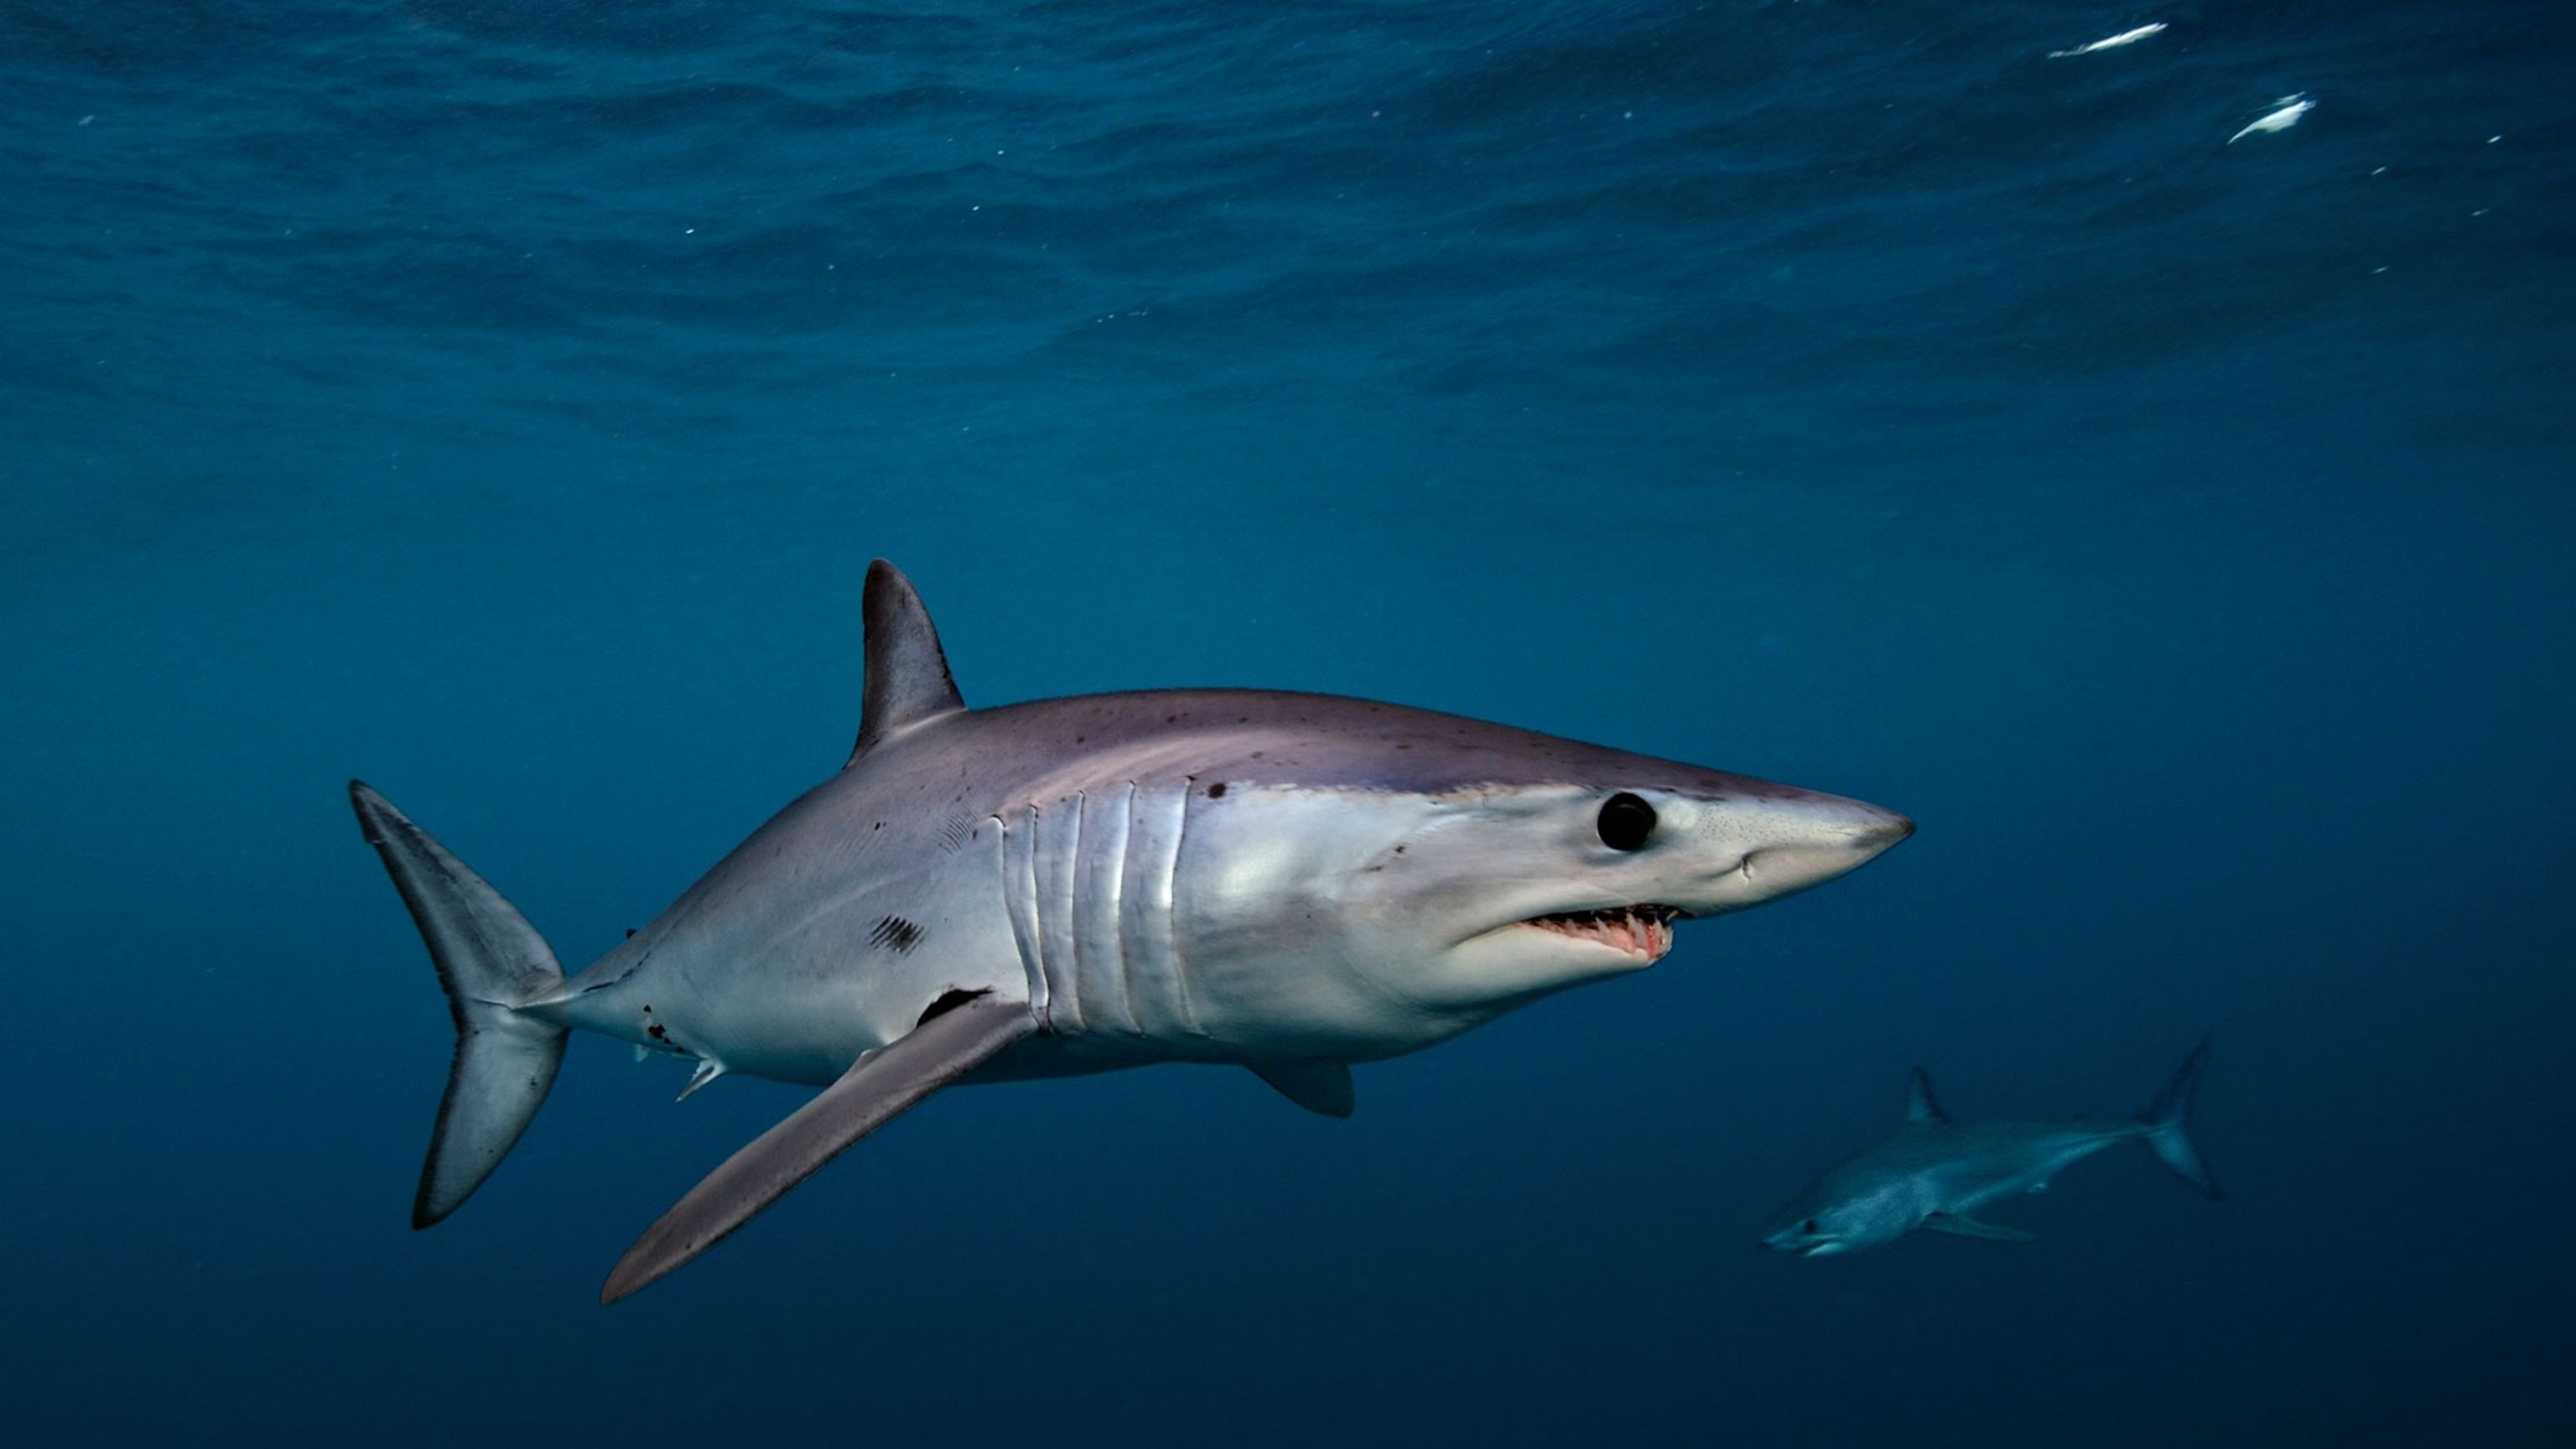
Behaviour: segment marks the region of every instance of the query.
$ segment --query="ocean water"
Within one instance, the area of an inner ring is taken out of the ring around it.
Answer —
[[[11,1443],[571,1444],[623,1439],[899,1444],[2568,1442],[2575,995],[2567,930],[2576,393],[2576,18],[2551,3],[965,3],[918,7],[660,0],[12,0],[0,9],[0,501],[0,917],[6,917],[0,1374]],[[581,1038],[536,1126],[475,1201],[431,1233],[405,1218],[451,1045],[436,982],[342,792],[363,774],[507,892],[573,964],[601,953],[845,754],[859,709],[859,584],[882,555],[923,589],[970,704],[1184,683],[1324,689],[1455,711],[1859,796],[1914,815],[1917,838],[1842,882],[1683,932],[1669,960],[1359,1074],[1351,1122],[1305,1116],[1241,1072],[1185,1067],[945,1093],[848,1155],[696,1266],[610,1310],[594,1294],[632,1235],[804,1090],[734,1079],[674,1107],[680,1069]],[[2197,1131],[2231,1199],[2211,1205],[2124,1149],[1993,1215],[2039,1234],[2021,1247],[1932,1236],[1820,1262],[1760,1249],[1763,1222],[1818,1170],[1894,1128],[1916,1062],[1961,1117],[2128,1114],[2204,1032],[2216,1040]],[[2289,130],[2227,138],[2298,94],[2316,102]],[[2156,20],[2171,28],[2128,47],[2048,56]]]

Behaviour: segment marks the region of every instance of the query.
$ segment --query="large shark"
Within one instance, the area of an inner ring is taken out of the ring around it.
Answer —
[[[1906,1123],[1895,1135],[1841,1163],[1810,1184],[1771,1222],[1763,1241],[1772,1248],[1806,1257],[1822,1257],[1890,1242],[1917,1228],[1969,1237],[2018,1242],[2031,1241],[2030,1232],[1977,1219],[1976,1210],[2012,1196],[2043,1191],[2063,1168],[2121,1142],[2139,1141],[2176,1174],[2214,1200],[2222,1196],[2187,1131],[2209,1045],[2203,1040],[2135,1122],[2107,1125],[1991,1120],[1957,1124],[1941,1109],[1925,1069],[1917,1065],[1909,1077]]]
[[[847,764],[750,835],[656,919],[569,979],[546,942],[502,896],[362,781],[350,785],[357,814],[425,937],[460,1037],[414,1206],[415,1227],[445,1219],[487,1178],[542,1104],[573,1028],[592,1030],[696,1063],[686,1094],[728,1072],[824,1086],[815,1098],[723,1163],[641,1236],[607,1278],[601,1301],[616,1302],[688,1262],[867,1133],[949,1083],[1059,1076],[1173,1061],[1243,1064],[1300,1106],[1338,1118],[1353,1110],[1350,1066],[1428,1047],[1553,992],[1647,967],[1671,949],[1673,924],[1773,900],[1847,872],[1911,833],[1910,820],[1869,804],[1442,714],[1347,698],[1244,690],[1136,691],[967,710],[928,615],[908,580],[881,560],[866,577],[862,724]]]

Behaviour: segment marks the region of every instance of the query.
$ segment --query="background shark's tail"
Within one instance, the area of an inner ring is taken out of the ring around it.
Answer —
[[[563,980],[551,947],[499,893],[363,782],[351,781],[351,796],[365,837],[377,850],[421,931],[446,994],[458,1034],[457,1047],[413,1208],[413,1226],[424,1229],[449,1215],[480,1186],[516,1142],[545,1098],[561,1063],[568,1029],[524,1013],[520,1008],[558,988]]]
[[[2206,1037],[2199,1042],[2140,1117],[2141,1139],[2168,1168],[2214,1200],[2224,1196],[2209,1172],[2189,1134],[2199,1080],[2210,1054],[2210,1043]]]

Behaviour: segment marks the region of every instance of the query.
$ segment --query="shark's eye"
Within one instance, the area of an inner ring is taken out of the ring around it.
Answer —
[[[1601,840],[1613,850],[1632,851],[1642,848],[1657,823],[1656,813],[1650,804],[1635,794],[1622,792],[1612,796],[1602,804],[1597,821],[1597,829]]]
[[[1806,1235],[1813,1236],[1817,1234],[1819,1230],[1818,1220],[1814,1218],[1809,1218],[1802,1223],[1801,1230]]]

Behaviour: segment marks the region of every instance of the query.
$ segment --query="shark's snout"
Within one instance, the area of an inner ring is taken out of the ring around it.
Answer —
[[[1757,841],[1738,858],[1730,879],[1720,883],[1721,908],[1732,909],[1773,900],[1829,881],[1862,865],[1913,834],[1914,822],[1902,814],[1858,801],[1816,795],[1775,811],[1761,823]]]
[[[1883,819],[1865,828],[1858,839],[1873,855],[1910,837],[1916,827],[1910,817],[1891,811],[1880,811]]]
[[[1838,1237],[1827,1235],[1815,1218],[1807,1218],[1769,1233],[1762,1240],[1763,1246],[1781,1252],[1808,1258],[1834,1255],[1848,1250],[1850,1245]]]
[[[1809,837],[1749,851],[1742,868],[1757,881],[1768,880],[1782,894],[1817,884],[1858,867],[1909,836],[1915,827],[1909,817],[1863,804],[1850,813],[1856,818],[1820,823]]]

